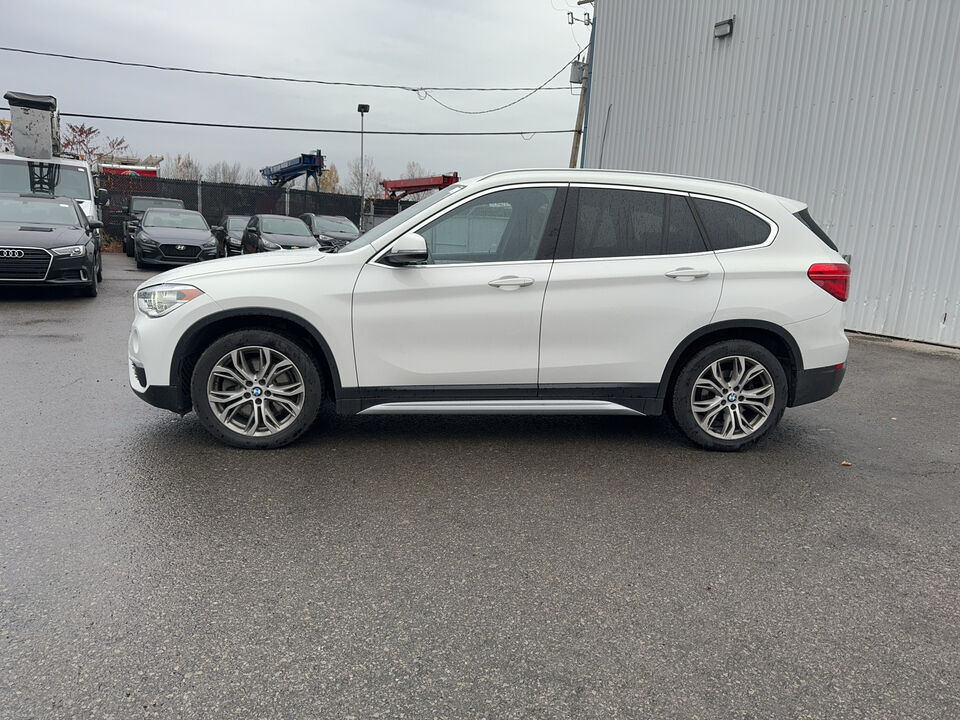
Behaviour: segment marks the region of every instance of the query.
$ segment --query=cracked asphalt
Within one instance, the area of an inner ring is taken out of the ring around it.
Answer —
[[[125,351],[135,285],[145,277],[126,256],[109,255],[99,299],[42,291],[0,290],[0,718],[928,718],[960,718],[960,352],[854,335],[844,387],[827,402],[790,410],[766,443],[744,454],[711,454],[690,447],[660,419],[594,418],[339,418],[327,413],[298,445],[270,453],[234,450],[212,442],[191,414],[183,418],[144,405],[127,388]]]

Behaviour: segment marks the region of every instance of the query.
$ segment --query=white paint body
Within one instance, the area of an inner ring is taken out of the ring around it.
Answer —
[[[563,170],[502,172],[465,182],[459,191],[418,211],[366,245],[333,255],[303,250],[231,257],[178,268],[152,278],[140,287],[178,282],[202,289],[203,295],[159,319],[136,312],[129,347],[130,360],[144,368],[148,384],[168,385],[176,343],[193,324],[216,312],[265,308],[288,313],[314,329],[329,344],[343,388],[661,383],[669,357],[687,336],[710,323],[725,321],[765,321],[787,330],[800,348],[803,368],[818,368],[845,362],[848,344],[842,328],[841,303],[806,277],[810,264],[843,261],[791,214],[805,205],[740,186],[688,178],[630,173]],[[740,250],[629,258],[545,260],[395,267],[378,261],[396,240],[470,198],[493,188],[546,183],[584,187],[595,185],[697,194],[742,203],[769,220],[772,234],[764,245]],[[619,412],[625,409],[608,403],[540,402],[529,403],[536,412]],[[382,412],[463,412],[463,403],[408,403]],[[521,407],[522,402],[476,404],[478,413]],[[514,277],[524,280],[522,286],[494,287],[489,282]],[[699,277],[667,277],[666,272],[695,269]],[[131,385],[142,393],[145,389],[131,371]]]

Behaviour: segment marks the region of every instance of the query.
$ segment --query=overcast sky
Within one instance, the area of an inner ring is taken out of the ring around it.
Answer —
[[[143,2],[127,0],[85,0],[81,2],[4,3],[0,28],[0,45],[121,60],[236,72],[415,86],[538,86],[572,58],[589,39],[589,27],[567,25],[567,10],[583,15],[575,0],[328,0],[273,2],[230,0]],[[575,125],[578,97],[569,91],[542,91],[509,109],[477,116],[454,113],[409,91],[294,84],[129,68],[0,52],[0,89],[56,95],[61,111],[183,120],[349,129],[359,127],[358,103],[370,104],[365,130],[519,130],[570,129]],[[359,136],[197,128],[91,121],[107,135],[123,135],[139,155],[189,153],[204,165],[223,160],[258,169],[318,148],[345,174],[347,164],[359,155]],[[510,167],[565,167],[569,160],[571,135],[520,137],[461,138],[365,136],[365,155],[387,177],[399,177],[411,159],[434,172],[458,171],[464,177]],[[524,94],[512,92],[437,92],[439,100],[462,109],[479,110],[503,104]],[[564,71],[551,85],[568,85],[569,71]]]

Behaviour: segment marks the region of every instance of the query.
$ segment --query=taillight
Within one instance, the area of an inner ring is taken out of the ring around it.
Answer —
[[[849,293],[850,267],[846,264],[830,263],[820,263],[810,266],[808,273],[809,279],[840,301],[846,301]]]

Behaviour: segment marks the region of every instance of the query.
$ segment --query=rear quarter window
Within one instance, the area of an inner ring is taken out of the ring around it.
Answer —
[[[710,244],[713,250],[726,250],[759,245],[767,241],[771,233],[771,227],[768,223],[752,213],[738,206],[729,203],[701,198],[692,198],[703,224]]]
[[[828,235],[820,227],[813,219],[810,214],[808,209],[805,208],[794,215],[825,244],[833,250],[839,252],[838,248]]]

